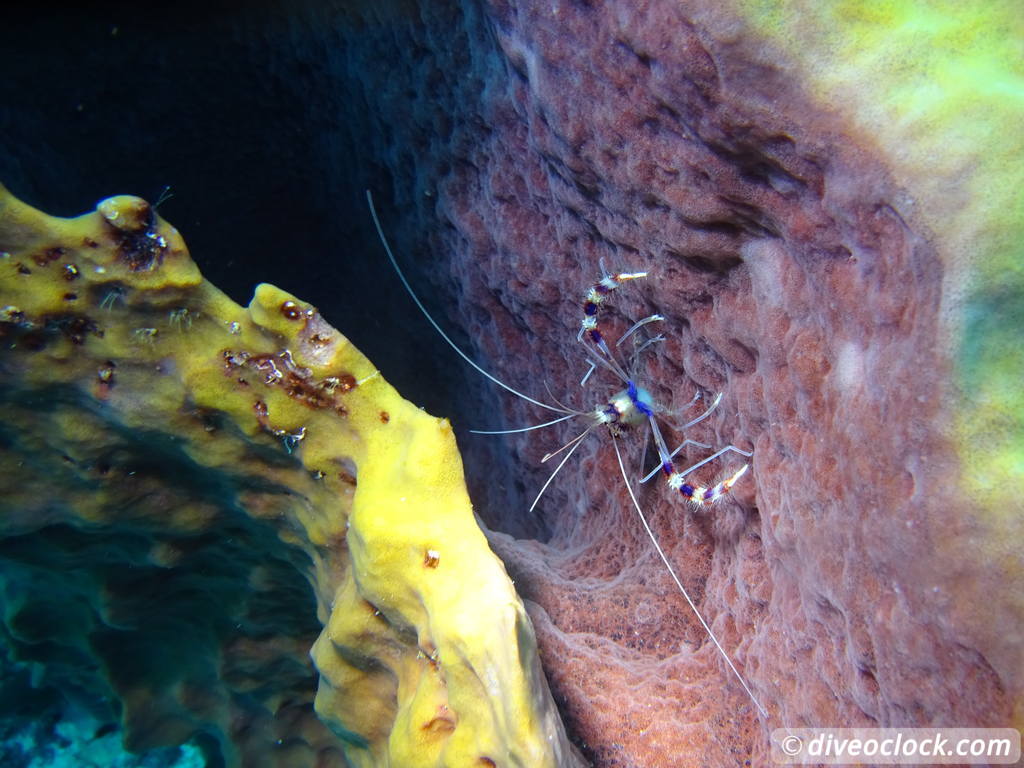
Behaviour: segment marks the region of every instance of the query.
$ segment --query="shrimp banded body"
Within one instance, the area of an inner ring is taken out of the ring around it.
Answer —
[[[563,457],[540,489],[530,508],[534,509],[548,487],[590,433],[601,427],[609,435],[626,491],[647,535],[682,596],[733,675],[766,721],[768,714],[688,593],[653,531],[637,498],[619,446],[620,438],[638,431],[645,446],[652,437],[658,456],[658,466],[638,480],[642,484],[662,472],[669,490],[695,505],[705,507],[722,498],[747,471],[747,463],[721,481],[708,487],[686,481],[691,473],[728,453],[749,457],[753,454],[730,444],[685,469],[677,469],[674,458],[687,446],[708,451],[712,446],[686,438],[673,450],[669,450],[660,422],[680,434],[710,416],[720,403],[722,395],[718,394],[705,410],[679,426],[672,422],[680,413],[664,407],[653,398],[650,389],[639,384],[635,373],[640,354],[665,339],[660,335],[642,338],[639,331],[665,318],[655,313],[636,322],[611,346],[601,328],[600,311],[612,293],[625,284],[648,277],[646,272],[610,272],[601,264],[602,275],[584,295],[583,317],[577,339],[590,366],[580,383],[582,387],[596,370],[602,369],[617,379],[622,387],[587,411],[572,409],[553,397],[555,405],[536,399],[508,385],[480,366],[451,339],[428,312],[401,269],[388,242],[374,206],[371,193],[367,190],[366,195],[372,218],[388,258],[407,292],[427,320],[447,344],[469,365],[491,382],[525,401],[559,415],[549,421],[520,428],[500,430],[470,430],[478,434],[512,434],[542,429],[573,420],[585,423],[583,431],[556,450],[542,457],[543,463],[564,452]],[[620,360],[616,350],[629,339],[633,339],[634,349],[629,359]],[[702,398],[698,392],[682,410],[692,408]]]
[[[593,345],[592,364],[596,361],[624,382],[627,388],[612,396],[606,405],[597,407],[592,415],[596,421],[611,426],[633,427],[650,426],[660,459],[660,470],[665,474],[668,488],[696,506],[709,506],[726,494],[748,469],[746,464],[717,484],[707,487],[686,482],[685,478],[691,472],[726,452],[733,451],[746,456],[751,455],[731,445],[724,448],[713,456],[683,471],[676,470],[673,460],[676,453],[688,444],[697,444],[686,440],[675,452],[669,453],[657,421],[657,415],[663,411],[654,401],[649,391],[636,383],[634,374],[625,366],[618,362],[599,327],[599,309],[612,292],[629,281],[647,278],[647,272],[627,272],[609,273],[602,264],[603,277],[591,287],[583,302],[583,317],[576,341],[586,344],[587,340]],[[655,314],[638,321],[616,343],[616,348],[646,325],[664,320],[661,315]],[[679,430],[693,426],[705,417],[719,404],[720,396],[706,412]],[[663,337],[657,336],[648,341],[656,344]]]

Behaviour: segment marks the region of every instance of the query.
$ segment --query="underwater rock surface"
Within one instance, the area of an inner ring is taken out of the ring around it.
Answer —
[[[0,641],[35,696],[51,698],[50,711],[85,714],[107,733],[119,726],[127,749],[139,751],[194,741],[211,765],[282,766],[577,765],[540,671],[533,631],[521,602],[472,515],[451,427],[402,399],[365,357],[312,307],[265,283],[245,310],[202,278],[179,233],[139,197],[114,197],[76,219],[55,219],[21,203],[0,186],[0,395],[4,412],[0,469]]]

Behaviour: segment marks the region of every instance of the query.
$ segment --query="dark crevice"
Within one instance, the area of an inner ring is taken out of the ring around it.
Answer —
[[[666,249],[664,253],[668,257],[676,260],[692,270],[703,274],[722,275],[743,264],[742,258],[734,254],[726,254],[711,256],[706,255],[688,254]]]

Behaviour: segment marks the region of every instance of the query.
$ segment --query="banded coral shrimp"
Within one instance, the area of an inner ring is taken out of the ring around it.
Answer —
[[[458,346],[431,316],[401,269],[387,239],[374,205],[371,192],[366,190],[367,201],[374,224],[384,249],[404,288],[423,315],[445,342],[469,365],[488,380],[526,402],[559,415],[549,421],[521,428],[502,430],[469,430],[477,434],[510,434],[538,430],[576,419],[587,419],[590,423],[581,433],[556,450],[544,456],[543,463],[565,452],[530,506],[532,511],[550,484],[590,433],[602,426],[606,427],[612,442],[618,467],[631,502],[648,537],[679,591],[726,664],[760,714],[768,721],[768,712],[755,695],[689,594],[651,527],[634,490],[618,441],[627,432],[648,429],[656,447],[659,465],[640,479],[643,484],[661,472],[671,490],[696,506],[709,506],[724,496],[750,467],[746,463],[725,479],[709,487],[689,483],[686,479],[691,473],[730,452],[749,458],[753,454],[730,444],[683,470],[676,470],[674,459],[687,446],[710,450],[710,445],[686,438],[670,452],[659,422],[674,414],[655,401],[650,391],[637,383],[635,373],[639,353],[665,339],[659,335],[640,340],[638,333],[649,324],[662,321],[662,315],[651,315],[634,323],[613,345],[617,348],[630,338],[634,339],[634,350],[629,364],[621,363],[599,328],[600,308],[609,295],[624,283],[648,277],[646,272],[610,272],[601,264],[602,276],[590,289],[583,302],[583,318],[577,338],[591,366],[579,383],[584,384],[592,373],[600,368],[617,378],[625,387],[589,411],[570,408],[549,394],[555,405],[534,398],[510,386],[483,368]],[[720,404],[722,395],[718,394],[707,408],[695,418],[672,429],[681,433],[706,419]],[[694,406],[701,398],[698,392],[686,407]]]

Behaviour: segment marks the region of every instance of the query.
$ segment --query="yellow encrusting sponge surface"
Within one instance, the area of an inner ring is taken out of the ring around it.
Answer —
[[[46,666],[53,686],[75,684],[118,702],[95,717],[118,717],[129,746],[139,750],[194,738],[231,764],[310,766],[556,766],[576,764],[540,670],[532,626],[506,573],[474,519],[451,426],[404,401],[374,366],[312,307],[278,288],[261,284],[248,308],[240,307],[202,278],[179,233],[139,197],[113,197],[78,219],[52,218],[20,202],[0,186],[0,378],[6,447],[0,465],[0,583],[10,656],[20,664],[43,642],[93,657],[90,674],[55,661]],[[30,616],[68,604],[80,606],[76,621],[31,623]],[[131,642],[137,650],[128,665],[114,649]]]

